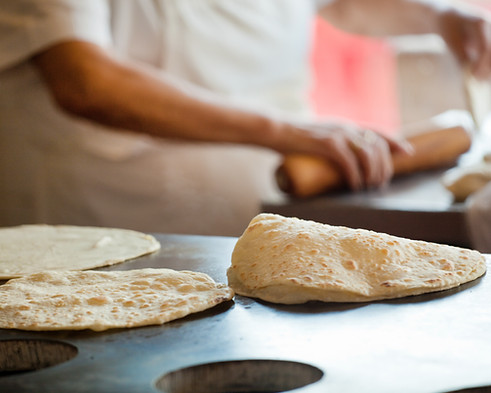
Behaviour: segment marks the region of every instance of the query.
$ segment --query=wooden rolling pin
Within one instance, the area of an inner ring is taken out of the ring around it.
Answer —
[[[415,154],[409,155],[395,152],[392,156],[395,176],[427,170],[453,166],[460,155],[469,150],[471,143],[471,136],[468,130],[462,125],[455,125],[428,130],[406,138],[412,144]],[[304,155],[287,155],[276,172],[276,180],[280,189],[285,192],[296,197],[310,197],[347,187],[342,173],[332,164],[327,161],[317,157]]]

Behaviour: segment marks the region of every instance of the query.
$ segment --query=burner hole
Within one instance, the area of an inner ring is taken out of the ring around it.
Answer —
[[[10,340],[0,340],[0,376],[4,376],[18,373],[38,370],[59,364],[74,358],[78,352],[77,348],[73,345],[61,342],[48,340],[24,339],[14,339]]]
[[[318,381],[323,377],[323,372],[317,368],[310,365],[296,362],[271,360],[239,360],[204,364],[189,367],[167,373],[157,381],[156,388],[165,393],[248,393],[271,392],[282,392],[300,388]]]

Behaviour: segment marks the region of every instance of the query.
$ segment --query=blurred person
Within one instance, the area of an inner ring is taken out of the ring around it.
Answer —
[[[1,0],[0,11],[0,225],[34,223],[112,226],[146,231],[216,235],[239,235],[259,209],[261,199],[277,195],[273,174],[281,154],[298,153],[317,155],[338,165],[352,190],[385,185],[393,174],[390,153],[395,150],[408,150],[406,145],[346,121],[314,119],[308,105],[310,47],[313,17],[320,15],[335,26],[355,34],[385,35],[438,33],[464,65],[480,78],[491,73],[490,25],[483,17],[445,2],[406,0],[234,0]]]

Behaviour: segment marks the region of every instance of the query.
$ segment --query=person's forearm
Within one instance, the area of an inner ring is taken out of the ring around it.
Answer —
[[[99,97],[94,103],[93,108],[88,108],[81,114],[96,121],[113,127],[126,128],[165,138],[173,138],[185,140],[240,143],[258,143],[267,137],[273,125],[269,123],[268,118],[255,113],[237,109],[211,99],[188,94],[181,88],[173,86],[172,81],[166,81],[146,73],[135,72],[131,69],[120,69],[116,74],[108,75],[106,79],[107,89],[102,86],[98,89]],[[111,94],[109,90],[113,86],[118,86],[118,94]],[[255,135],[260,129],[264,135]]]
[[[329,22],[335,26],[350,33],[373,36],[383,36],[413,34],[429,34],[434,33],[439,34],[439,13],[449,7],[448,2],[437,0],[335,0],[322,10],[321,14]]]
[[[49,52],[36,57],[34,61],[44,77],[55,99],[62,108],[73,115],[79,116],[107,126],[141,132],[160,137],[187,140],[261,145],[267,147],[275,146],[281,125],[268,116],[255,112],[236,108],[213,96],[207,97],[194,91],[188,93],[185,87],[175,85],[173,81],[149,70],[127,65],[112,58],[95,45],[81,42],[79,43],[61,44],[53,48]],[[60,59],[58,63],[60,68],[53,67],[53,57]]]
[[[34,63],[44,78],[54,98],[62,109],[69,113],[113,128],[126,129],[168,139],[249,145],[264,147],[283,153],[297,152],[324,155],[330,155],[330,149],[319,143],[319,138],[313,130],[307,130],[291,121],[256,110],[251,110],[234,106],[221,97],[174,79],[166,78],[164,74],[147,68],[140,64],[131,64],[117,60],[95,45],[82,42],[72,42],[58,45],[34,58]]]
[[[217,95],[202,91],[171,79],[165,79],[163,75],[114,58],[98,46],[88,43],[72,41],[51,48],[34,57],[32,62],[40,72],[58,105],[68,113],[112,127],[126,129],[165,138],[193,141],[230,143],[263,147],[285,154],[296,153],[318,156],[331,162],[342,172],[353,189],[358,189],[364,186],[379,186],[389,180],[392,174],[392,167],[389,154],[391,149],[404,150],[404,147],[369,130],[346,124],[300,124],[284,117],[278,117],[258,111],[235,107]]]

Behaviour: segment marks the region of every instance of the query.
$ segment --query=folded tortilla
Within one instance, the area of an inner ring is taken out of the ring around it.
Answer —
[[[486,270],[485,257],[477,251],[446,245],[412,240],[367,230],[335,226],[272,214],[260,214],[254,218],[237,242],[232,255],[232,263],[227,272],[229,284],[237,294],[257,298],[276,303],[296,304],[314,300],[328,302],[361,302],[404,297],[448,289],[473,280],[484,274]]]

